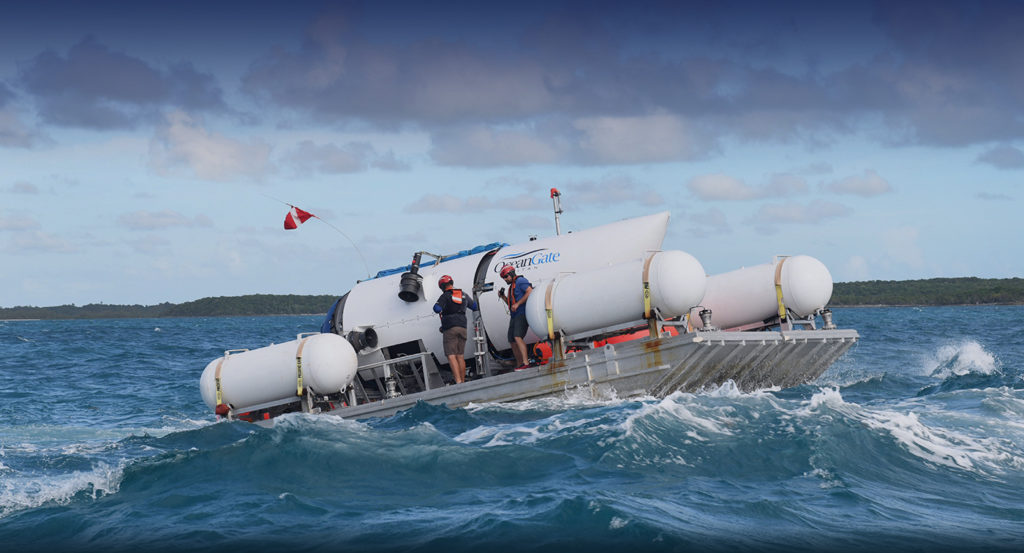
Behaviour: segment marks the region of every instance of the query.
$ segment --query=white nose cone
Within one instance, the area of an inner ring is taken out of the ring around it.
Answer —
[[[677,250],[671,250],[657,253],[652,260],[649,275],[653,305],[658,307],[666,317],[679,315],[685,313],[692,307],[700,304],[706,292],[706,278],[704,268],[696,258],[685,252]]]
[[[781,280],[783,296],[786,306],[799,316],[809,316],[828,304],[833,290],[833,282],[832,277],[826,266],[820,261],[812,257],[804,255],[799,255],[786,258],[782,269]]]

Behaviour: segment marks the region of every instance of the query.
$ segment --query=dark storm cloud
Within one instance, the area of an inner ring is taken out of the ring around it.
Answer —
[[[283,105],[304,108],[317,115],[337,119],[363,119],[382,124],[394,124],[409,121],[438,122],[515,119],[545,112],[554,107],[554,99],[544,83],[542,69],[536,61],[494,52],[482,52],[466,44],[434,40],[408,45],[370,43],[357,34],[347,31],[343,19],[326,19],[316,25],[299,51],[276,50],[254,64],[244,80],[245,85]]]
[[[1019,54],[1024,48],[1024,4],[1011,1],[985,2],[882,2],[877,4],[874,21],[892,46],[892,52],[836,76],[836,84],[841,86],[850,108],[877,109],[893,126],[903,131],[897,142],[955,146],[1024,136],[1024,120],[1020,111],[1024,105],[1024,66],[1019,61]]]
[[[55,125],[103,129],[132,127],[142,120],[153,119],[161,107],[176,107],[194,110],[222,109],[224,105],[219,87],[212,75],[199,72],[191,63],[183,62],[164,69],[152,66],[140,58],[111,50],[90,36],[72,47],[65,56],[48,50],[20,66],[20,77],[24,87],[34,98],[40,115],[46,121]]]
[[[1024,97],[1024,65],[1017,62],[1016,52],[1024,51],[1024,8],[1013,2],[911,2],[846,5],[721,3],[669,3],[640,10],[615,4],[565,2],[490,9],[442,8],[436,15],[410,4],[408,18],[431,17],[422,27],[398,26],[369,8],[318,20],[299,49],[277,48],[256,60],[243,80],[249,89],[277,103],[337,122],[362,121],[381,126],[415,124],[435,134],[435,161],[460,165],[512,164],[563,161],[600,164],[699,159],[714,152],[721,138],[827,143],[834,137],[863,131],[865,121],[884,121],[888,130],[878,138],[886,142],[956,145],[1024,136],[1024,120],[1019,113]],[[673,147],[660,151],[647,144],[628,148],[636,125],[655,115],[678,126]],[[593,142],[596,121],[616,124],[600,128],[610,148]]]

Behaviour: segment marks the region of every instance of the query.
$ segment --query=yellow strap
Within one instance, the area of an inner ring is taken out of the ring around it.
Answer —
[[[297,350],[296,357],[297,379],[297,396],[303,396],[303,385],[302,362],[302,353],[305,342],[310,338],[306,337],[301,340]]]
[[[775,284],[778,306],[778,312],[780,319],[785,320],[786,318],[786,309],[783,298],[781,279],[781,274],[783,265],[787,257],[782,257],[776,267],[775,274]]]
[[[547,321],[548,337],[550,339],[554,339],[553,318],[553,302],[552,298],[555,281],[553,281],[548,284],[545,295],[545,305]]]
[[[226,352],[225,354],[218,362],[215,372],[216,398],[216,404],[219,405],[223,404],[222,388],[221,381],[221,369],[225,360],[227,359],[228,355]]]
[[[651,263],[656,254],[656,252],[646,259],[644,264],[642,277],[643,279],[643,283],[644,319],[651,319],[651,294],[649,282],[649,272]]]

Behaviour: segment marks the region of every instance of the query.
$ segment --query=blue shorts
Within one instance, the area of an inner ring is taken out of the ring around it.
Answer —
[[[516,337],[520,338],[524,338],[527,332],[528,326],[525,314],[512,317],[510,321],[507,336],[509,343],[513,345]]]

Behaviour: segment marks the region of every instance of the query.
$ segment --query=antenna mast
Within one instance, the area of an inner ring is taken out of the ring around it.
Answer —
[[[560,224],[559,217],[562,212],[563,214],[560,203],[560,192],[555,188],[551,188],[550,193],[553,203],[554,214],[556,235],[560,235]]]

